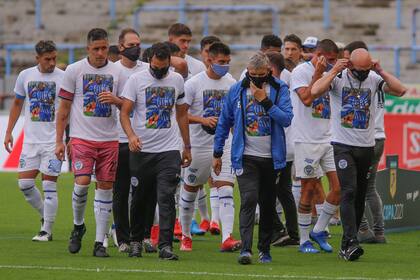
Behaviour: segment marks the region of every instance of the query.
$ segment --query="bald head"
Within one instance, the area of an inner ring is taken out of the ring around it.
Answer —
[[[372,60],[370,55],[368,51],[367,50],[362,48],[358,48],[351,53],[350,57],[350,61],[355,69],[360,70],[367,70],[371,69],[372,64]]]

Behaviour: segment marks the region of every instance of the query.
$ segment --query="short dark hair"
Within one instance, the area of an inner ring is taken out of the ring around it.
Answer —
[[[38,56],[39,55],[43,55],[43,54],[52,52],[57,50],[56,46],[54,42],[50,40],[40,40],[35,46],[35,50]]]
[[[350,54],[356,49],[361,48],[367,50],[368,50],[368,47],[366,43],[362,41],[353,41],[344,47],[344,50],[347,50]]]
[[[126,28],[122,30],[121,31],[118,38],[118,42],[121,44],[122,44],[126,35],[130,33],[137,35],[139,37],[140,37],[139,33],[135,30],[132,28]]]
[[[171,36],[180,36],[185,35],[192,36],[192,33],[190,29],[187,25],[180,23],[176,23],[172,25],[171,25],[168,30],[168,35]]]
[[[296,35],[294,34],[290,34],[285,36],[283,42],[284,40],[284,43],[288,42],[292,42],[297,44],[299,48],[302,48],[302,43],[301,39]]]
[[[331,52],[339,54],[339,49],[334,41],[333,41],[329,39],[324,39],[320,41],[319,41],[317,45],[317,50],[321,50],[326,52],[329,53]]]
[[[169,47],[164,43],[159,42],[152,45],[151,50],[150,56],[150,60],[155,56],[157,59],[162,60],[170,59],[171,55],[171,52]]]
[[[111,54],[119,55],[120,51],[119,53],[119,49],[117,45],[111,45],[110,47],[109,45],[109,50],[108,55],[113,55]]]
[[[200,45],[202,51],[207,45],[210,45],[216,42],[221,42],[220,38],[216,37],[218,36],[211,35],[210,36],[206,36],[201,39],[200,44]]]
[[[283,56],[281,53],[273,51],[270,51],[266,53],[266,55],[268,58],[271,65],[281,72],[282,71],[285,69],[285,61]]]
[[[149,63],[151,59],[152,48],[150,47],[148,48],[146,48],[143,52],[141,61],[142,60],[144,62]]]
[[[229,46],[221,42],[216,42],[212,44],[211,45],[209,49],[209,54],[216,56],[219,54],[228,55],[232,54],[231,53]]]
[[[283,44],[281,38],[273,34],[268,34],[270,35],[264,35],[261,41],[261,50],[267,49],[271,47],[276,47],[281,48]]]
[[[101,40],[108,40],[108,35],[106,31],[104,29],[100,28],[93,28],[88,32],[87,39],[88,43],[90,43],[94,41]]]
[[[174,43],[167,41],[165,41],[164,44],[166,44],[169,48],[172,55],[177,53],[181,51],[181,50],[178,45],[177,45]]]

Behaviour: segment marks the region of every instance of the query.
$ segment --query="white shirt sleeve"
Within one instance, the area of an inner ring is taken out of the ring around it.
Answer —
[[[20,97],[21,97],[24,99],[26,96],[24,81],[25,79],[25,72],[20,72],[20,73],[17,78],[14,89],[14,93]]]
[[[185,103],[186,103],[190,106],[192,105],[195,95],[194,83],[190,80],[185,83],[184,91],[185,93]]]
[[[77,69],[74,68],[76,68],[75,65],[69,65],[65,70],[61,85],[61,89],[71,93],[75,93],[76,89]]]
[[[132,75],[129,78],[125,84],[125,85],[120,96],[129,100],[135,102],[137,98],[136,85],[136,77]]]
[[[311,82],[311,78],[304,70],[303,72],[303,68],[297,68],[299,69],[295,69],[291,74],[291,78],[290,87],[291,90],[295,91],[300,88],[304,87],[308,87],[310,82]]]

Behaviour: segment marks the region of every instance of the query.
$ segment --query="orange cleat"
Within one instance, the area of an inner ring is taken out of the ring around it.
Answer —
[[[176,219],[174,229],[174,235],[177,236],[181,237],[182,235],[182,230],[181,225],[178,219]]]
[[[153,246],[157,246],[159,241],[159,225],[153,225],[151,229],[151,236],[150,238]]]
[[[232,252],[236,251],[240,249],[242,245],[242,243],[240,240],[236,240],[231,236],[225,240],[221,245],[220,250],[222,252]]]
[[[213,221],[212,221],[210,225],[210,229],[209,230],[212,235],[220,235],[220,227],[218,223]]]
[[[180,249],[182,251],[192,251],[192,239],[189,237],[183,235],[182,237]]]
[[[202,220],[199,226],[202,231],[207,232],[209,231],[210,227],[210,222],[207,220]]]

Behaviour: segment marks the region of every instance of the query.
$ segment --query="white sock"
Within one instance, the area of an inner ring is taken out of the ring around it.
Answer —
[[[219,217],[219,193],[217,188],[210,188],[210,197],[211,215],[211,221],[214,222],[219,223],[220,218]]]
[[[300,180],[298,181],[294,181],[293,179],[292,192],[293,196],[295,201],[296,207],[299,207],[299,205],[301,194],[301,184]]]
[[[35,179],[19,179],[18,182],[19,187],[25,197],[25,199],[33,208],[37,210],[41,217],[42,218],[43,218],[44,212],[44,203],[40,192],[36,186],[35,183]]]
[[[111,216],[112,206],[112,202],[113,194],[112,189],[107,190],[99,189],[95,189],[94,209],[96,224],[96,237],[95,242],[99,242],[103,243],[105,236],[108,231],[108,224]]]
[[[153,223],[153,225],[159,225],[159,209],[158,204],[156,204],[155,213]]]
[[[210,220],[208,211],[207,202],[207,195],[205,190],[204,187],[202,188],[200,188],[198,192],[198,208],[200,212],[201,220],[205,220],[209,221]]]
[[[189,192],[184,189],[183,188],[180,195],[179,208],[179,213],[182,230],[183,235],[184,235],[191,238],[191,225],[193,217],[194,211],[194,206],[197,195],[197,192]]]
[[[42,183],[44,194],[44,223],[42,229],[44,231],[50,234],[52,233],[52,227],[55,220],[58,206],[57,189],[57,184],[56,182],[44,180]]]
[[[276,201],[276,212],[281,222],[282,219],[283,209],[281,204],[279,200],[277,198]]]
[[[338,208],[338,205],[334,205],[329,203],[330,202],[325,201],[322,209],[321,214],[318,218],[318,220],[314,227],[313,231],[316,233],[326,230],[327,227],[329,222],[334,215]]]
[[[323,207],[323,203],[321,204],[315,204],[316,214],[317,212],[317,214],[318,219],[320,215],[321,215]]]
[[[72,196],[72,205],[73,211],[74,225],[82,225],[84,222],[84,217],[87,201],[88,189],[88,185],[79,185],[75,183],[74,186],[74,190]]]
[[[233,190],[233,186],[223,186],[218,188],[219,200],[219,210],[222,229],[222,243],[232,234],[234,221],[234,207]]]
[[[300,235],[300,245],[301,245],[307,241],[309,240],[309,235],[311,223],[311,213],[302,213],[298,212],[298,220]]]

